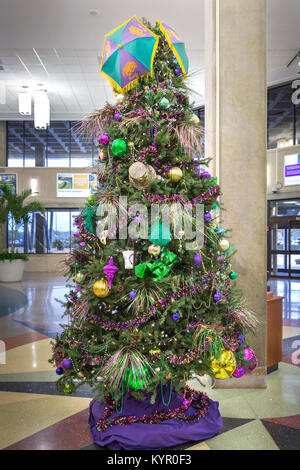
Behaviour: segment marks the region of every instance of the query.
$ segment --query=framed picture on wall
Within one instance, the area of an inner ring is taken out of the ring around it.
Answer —
[[[17,174],[0,173],[0,196],[2,193],[1,187],[4,185],[8,185],[13,191],[13,192],[17,192]]]
[[[285,155],[284,158],[284,186],[289,186],[300,185],[300,154],[292,154],[290,155]]]

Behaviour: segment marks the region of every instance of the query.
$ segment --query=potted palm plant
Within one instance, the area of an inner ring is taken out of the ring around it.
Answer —
[[[10,223],[11,243],[10,249],[4,250],[0,255],[0,282],[14,282],[19,281],[22,279],[26,261],[29,259],[25,254],[19,253],[16,247],[16,237],[19,229],[30,220],[30,212],[45,212],[44,206],[36,201],[24,204],[24,202],[32,193],[31,189],[25,190],[19,195],[14,192],[8,185],[1,186],[0,203],[0,223],[4,226]]]

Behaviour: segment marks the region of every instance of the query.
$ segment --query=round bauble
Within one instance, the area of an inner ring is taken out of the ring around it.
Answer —
[[[166,108],[165,109],[169,107],[170,104],[168,99],[164,97],[160,100],[159,104],[162,108]]]
[[[210,361],[211,361],[211,368],[214,375],[217,379],[224,379],[228,378],[232,376],[236,368],[236,360],[234,355],[232,351],[223,349],[219,358],[212,357]]]
[[[213,216],[209,213],[211,212],[205,212],[204,215],[204,221],[207,222],[211,221],[212,217]]]
[[[180,315],[177,311],[176,313],[172,314],[172,317],[173,321],[177,321],[180,317]]]
[[[114,117],[113,119],[117,122],[120,122],[122,120],[122,116],[121,113],[117,112],[115,112]]]
[[[58,367],[56,370],[56,374],[58,375],[62,375],[64,372],[63,368],[62,367]]]
[[[245,373],[245,372],[244,368],[240,365],[241,366],[238,366],[235,370],[232,375],[233,377],[238,378],[242,377]]]
[[[194,256],[193,260],[193,264],[197,267],[199,267],[202,261],[202,257],[201,257],[200,253],[196,253]]]
[[[108,296],[109,292],[109,284],[107,280],[103,278],[100,278],[102,279],[96,281],[93,286],[93,291],[96,296],[102,298]]]
[[[182,75],[181,69],[178,67],[177,66],[174,70],[174,71],[175,76],[179,76]]]
[[[161,252],[161,247],[159,245],[155,245],[153,244],[148,247],[148,253],[151,255],[155,256],[159,256]]]
[[[204,171],[200,174],[200,178],[203,179],[207,179],[211,178],[211,174],[209,172],[205,171]]]
[[[231,280],[235,280],[237,277],[237,273],[233,271],[231,271],[229,275],[229,276]]]
[[[112,153],[116,156],[122,156],[127,153],[128,147],[127,142],[123,139],[117,138],[119,139],[115,139],[112,144]]]
[[[197,115],[193,113],[193,114],[190,119],[190,123],[191,122],[194,124],[199,124],[200,120],[198,116]]]
[[[70,386],[70,385],[66,384],[64,387],[64,393],[69,394],[73,393],[72,392],[72,390]]]
[[[120,94],[118,94],[115,99],[116,106],[117,105],[122,104],[124,100],[124,95]]]
[[[106,134],[100,134],[98,137],[98,143],[101,145],[107,145],[109,142],[109,136]]]
[[[63,360],[61,365],[64,370],[68,370],[72,368],[73,367],[72,360],[68,358],[67,358]]]
[[[244,359],[248,361],[252,359],[255,355],[253,350],[251,348],[245,347],[244,350]]]
[[[221,238],[218,242],[218,247],[220,251],[227,251],[229,249],[230,243],[227,239],[223,238]]]
[[[94,196],[95,195],[90,195],[88,198],[88,202],[90,205],[94,205],[96,204],[96,200]]]
[[[181,180],[183,174],[181,169],[178,167],[174,167],[170,169],[167,174],[168,177],[171,182],[177,182]]]
[[[145,164],[141,162],[134,162],[129,168],[129,180],[132,185],[138,189],[141,189],[146,187],[150,181],[156,178],[156,174],[154,169],[151,165]]]
[[[129,295],[130,300],[134,300],[135,299],[137,295],[136,290],[135,292],[134,290],[130,292]]]
[[[79,284],[82,282],[83,282],[85,276],[79,271],[75,276],[75,282]]]
[[[83,371],[79,371],[78,374],[80,377],[85,378],[85,375]]]

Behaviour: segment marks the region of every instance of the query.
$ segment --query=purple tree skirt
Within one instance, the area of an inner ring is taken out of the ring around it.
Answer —
[[[219,403],[209,399],[208,412],[204,417],[193,423],[172,419],[165,421],[160,424],[155,424],[135,423],[124,425],[116,424],[105,429],[105,431],[98,431],[96,426],[98,422],[102,417],[106,405],[102,402],[93,400],[90,404],[89,425],[94,443],[100,446],[106,447],[111,450],[140,450],[144,449],[151,450],[176,446],[189,441],[199,441],[208,439],[217,434],[222,427],[222,418],[219,411]],[[152,415],[156,409],[160,411],[167,410],[162,401],[161,393],[159,389],[155,403],[151,406],[149,395],[146,395],[146,400],[137,400],[128,393],[124,395],[123,409],[121,413],[114,412],[110,417]],[[183,399],[173,390],[170,404],[167,408],[174,409],[181,406]],[[185,413],[192,415],[196,413],[196,409],[190,406]],[[169,399],[168,387],[165,387],[165,400]]]

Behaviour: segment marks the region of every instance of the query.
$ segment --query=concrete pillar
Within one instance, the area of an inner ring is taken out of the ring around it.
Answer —
[[[238,286],[242,288],[247,305],[256,312],[263,322],[266,318],[266,279],[267,263],[266,210],[266,135],[267,128],[266,111],[266,0],[206,0],[206,16],[205,20],[206,38],[205,72],[206,76],[205,116],[206,126],[206,156],[215,158],[210,170],[218,177],[223,195],[221,200],[225,208],[222,225],[232,230],[231,240],[237,252],[233,259],[233,268],[238,274]],[[250,334],[248,338],[259,358],[259,366],[256,371],[256,376],[249,376],[248,383],[256,379],[257,386],[261,386],[266,372],[266,340],[265,327],[257,329],[255,337]]]
[[[6,163],[7,145],[7,131],[6,127],[7,125],[6,121],[0,121],[0,167],[6,167]]]
[[[45,165],[45,161],[44,154],[45,154],[44,150],[44,146],[41,144],[37,144],[35,147],[35,166],[38,167],[44,167]]]

